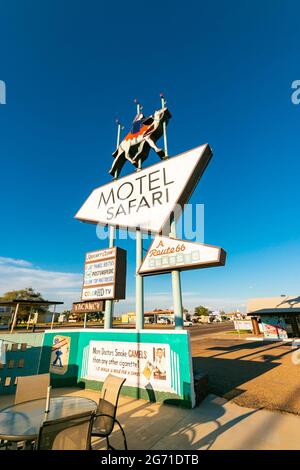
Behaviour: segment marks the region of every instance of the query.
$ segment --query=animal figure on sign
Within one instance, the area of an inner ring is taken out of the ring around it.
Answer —
[[[163,108],[154,112],[154,114],[146,118],[142,113],[137,114],[133,121],[130,131],[122,141],[119,146],[113,154],[114,161],[109,173],[114,176],[119,174],[124,164],[127,160],[137,168],[140,160],[142,162],[148,157],[151,147],[162,160],[165,156],[164,150],[157,147],[156,142],[163,134],[163,122],[167,125],[171,115],[167,108]]]

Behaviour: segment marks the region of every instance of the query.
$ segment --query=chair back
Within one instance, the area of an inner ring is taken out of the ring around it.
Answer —
[[[84,413],[51,421],[46,421],[41,425],[36,447],[37,450],[86,450],[90,449],[91,441],[91,433],[95,411],[90,411]]]
[[[102,430],[106,434],[110,434],[112,431],[117,410],[118,402],[121,388],[124,383],[126,379],[109,374],[106,378],[103,384],[100,397],[99,403],[97,409],[97,414],[110,415],[108,416],[100,416],[96,418],[95,423],[95,427]]]
[[[42,374],[28,376],[21,376],[17,377],[17,385],[15,397],[15,404],[16,404],[32,400],[45,398],[46,400],[48,387],[50,384],[50,373]]]

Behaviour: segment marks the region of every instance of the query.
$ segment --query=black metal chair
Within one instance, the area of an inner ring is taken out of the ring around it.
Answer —
[[[125,451],[127,448],[127,442],[124,430],[116,417],[118,402],[121,389],[126,379],[125,379],[109,374],[106,378],[103,384],[100,398],[96,413],[92,430],[92,437],[106,438],[107,450],[115,450],[109,443],[109,437],[113,431],[115,423],[118,425],[122,433]]]
[[[87,412],[69,417],[62,418],[50,421],[45,421],[41,426],[37,442],[36,441],[35,450],[90,450],[91,440],[91,433],[95,415],[94,411]]]

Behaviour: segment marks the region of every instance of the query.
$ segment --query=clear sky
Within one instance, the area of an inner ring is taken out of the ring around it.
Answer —
[[[244,309],[249,297],[300,293],[300,222],[299,211],[300,141],[299,137],[300,107],[291,102],[292,82],[300,78],[300,41],[299,22],[300,6],[297,0],[202,1],[102,2],[94,0],[0,0],[0,79],[6,82],[8,103],[0,106],[0,202],[1,206],[0,255],[0,292],[31,286],[52,300],[63,299],[68,305],[79,298],[85,252],[106,247],[107,243],[97,238],[95,227],[75,220],[74,215],[94,187],[110,181],[108,173],[116,140],[115,118],[119,117],[127,129],[135,113],[134,97],[143,102],[145,114],[150,114],[160,105],[159,92],[164,91],[173,117],[168,126],[169,151],[172,156],[206,142],[213,148],[214,155],[190,202],[205,204],[205,243],[224,247],[228,254],[226,267],[187,272],[182,275],[183,301],[188,308],[203,304],[213,308]],[[146,308],[172,307],[171,278],[167,275],[145,279]],[[127,300],[117,304],[117,313],[134,308],[134,278],[135,246],[133,241],[120,244],[128,250]],[[145,164],[157,162],[157,157],[154,153]]]

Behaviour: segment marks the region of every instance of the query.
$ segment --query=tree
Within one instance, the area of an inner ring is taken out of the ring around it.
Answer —
[[[44,301],[44,299],[40,293],[35,291],[33,288],[24,288],[26,289],[7,291],[0,299],[0,301],[25,300]],[[30,312],[31,307],[27,305],[20,305],[18,313],[18,320],[28,316]],[[43,306],[36,306],[34,310],[40,313],[47,311],[47,307]]]
[[[221,318],[226,320],[227,318],[228,320],[228,316],[224,310],[221,310],[220,313]]]
[[[198,316],[207,316],[212,312],[209,309],[201,305],[197,307],[195,307],[194,312],[195,315]]]

